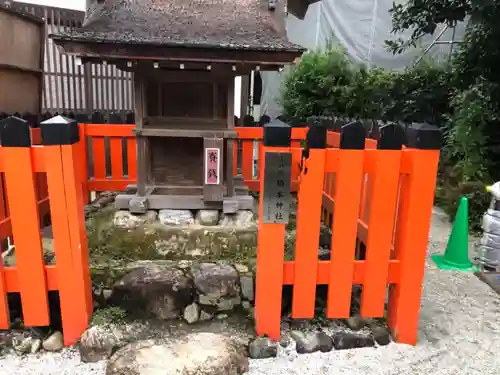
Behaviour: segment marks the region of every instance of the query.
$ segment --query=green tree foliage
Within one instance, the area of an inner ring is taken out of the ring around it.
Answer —
[[[316,51],[305,53],[300,62],[286,77],[282,92],[282,103],[286,117],[298,121],[305,121],[306,117],[319,114],[332,115],[338,112],[342,107],[342,113],[346,112],[348,93],[351,89],[351,85],[355,78],[355,74],[352,67],[352,63],[348,58],[344,50],[329,45],[324,52]]]
[[[442,127],[445,138],[445,146],[442,151],[437,196],[438,201],[453,216],[459,196],[468,195],[472,229],[479,229],[480,217],[491,199],[485,192],[484,186],[500,179],[500,0],[408,0],[394,5],[390,11],[392,16],[394,39],[386,42],[388,49],[395,53],[399,53],[412,46],[416,46],[424,35],[433,34],[441,24],[453,27],[459,22],[467,22],[464,40],[457,46],[448,67],[424,63],[399,73],[367,68],[351,60],[343,50],[330,44],[324,51],[312,51],[304,55],[299,65],[286,76],[282,91],[282,103],[285,115],[289,120],[300,122],[313,115],[344,116],[353,118],[376,119],[406,122],[429,122]],[[404,31],[411,33],[406,39],[396,36]]]
[[[393,23],[392,32],[396,34],[409,30],[412,30],[411,36],[407,39],[399,38],[385,42],[394,53],[399,53],[411,46],[415,47],[420,39],[425,35],[432,34],[435,32],[438,25],[443,24],[453,27],[459,22],[464,21],[471,12],[473,8],[472,2],[490,2],[487,0],[410,0],[400,4],[394,3],[390,11]]]
[[[411,36],[407,39],[398,38],[385,43],[395,53],[399,53],[410,46],[414,46],[422,36],[433,33],[439,24],[445,24],[451,27],[462,21],[468,21],[464,39],[452,57],[450,83],[453,88],[450,104],[452,110],[448,119],[446,137],[446,147],[443,152],[442,170],[438,198],[452,212],[455,208],[458,197],[463,194],[469,195],[472,206],[470,210],[473,227],[477,227],[478,219],[488,204],[490,197],[484,193],[484,185],[500,179],[500,49],[498,45],[500,38],[500,0],[410,0],[403,4],[395,4],[391,10],[393,22],[393,32],[398,33],[403,31],[412,30]]]
[[[405,122],[429,122],[440,126],[444,123],[449,104],[449,70],[444,66],[439,66],[426,61],[401,73],[385,71],[381,69],[367,69],[365,65],[353,62],[342,48],[329,43],[325,50],[316,50],[305,53],[297,66],[288,73],[282,87],[281,100],[285,117],[292,121],[303,122],[310,116],[318,115]]]

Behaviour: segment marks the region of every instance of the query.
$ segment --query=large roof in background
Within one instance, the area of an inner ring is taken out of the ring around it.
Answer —
[[[60,39],[84,42],[94,42],[126,44],[159,45],[177,47],[223,48],[274,51],[302,51],[301,47],[290,42],[286,36],[283,22],[278,19],[280,13],[268,10],[268,0],[105,0],[102,4],[92,7],[89,12],[82,28],[55,35],[54,39]]]

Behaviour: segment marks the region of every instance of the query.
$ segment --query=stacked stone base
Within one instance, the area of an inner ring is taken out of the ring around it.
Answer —
[[[196,259],[203,260],[208,259],[212,260],[255,257],[257,242],[257,224],[252,211],[239,211],[235,214],[221,214],[216,210],[201,210],[194,214],[188,210],[160,210],[159,212],[151,210],[144,214],[135,215],[127,211],[118,211],[114,214],[113,225],[116,229],[144,231],[146,236],[155,234],[157,237],[154,242],[154,246],[158,255],[167,259]]]
[[[190,324],[200,321],[206,321],[218,317],[225,317],[227,313],[243,308],[249,311],[252,309],[254,298],[254,278],[247,266],[239,264],[228,264],[223,262],[213,263],[200,263],[185,261],[179,261],[176,265],[171,262],[151,261],[142,261],[130,266],[130,270],[120,279],[116,281],[105,302],[106,306],[118,306],[134,316],[164,320],[181,318]]]

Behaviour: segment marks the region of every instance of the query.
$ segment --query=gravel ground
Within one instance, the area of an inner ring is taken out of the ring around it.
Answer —
[[[280,351],[277,359],[251,360],[249,375],[269,375],[273,374],[302,375],[340,374],[359,375],[428,375],[469,374],[496,375],[500,373],[500,299],[488,286],[477,279],[473,274],[439,271],[428,258],[420,320],[420,340],[416,347],[393,344],[383,347],[298,355],[292,345]],[[44,354],[20,358],[11,356],[0,360],[0,374],[19,375],[41,374],[46,375],[104,375],[105,363],[87,364],[80,363],[78,353],[72,350],[67,350],[59,354]],[[434,211],[429,244],[429,255],[443,252],[451,228],[445,217],[439,210]]]
[[[59,353],[46,353],[34,355],[29,355],[21,357],[13,355],[6,356],[0,360],[0,374],[11,375],[104,375],[106,364],[105,362],[87,364],[81,363],[78,351],[74,349],[66,349]]]

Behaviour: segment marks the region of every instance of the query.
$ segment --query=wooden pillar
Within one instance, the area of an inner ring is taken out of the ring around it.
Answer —
[[[93,111],[93,93],[92,80],[93,82],[92,74],[91,63],[85,63],[84,66],[84,82],[85,100],[85,104],[86,110],[90,115]]]
[[[150,160],[148,140],[146,136],[136,135],[137,147],[137,195],[143,198],[146,194],[147,186],[150,181]],[[134,85],[134,98],[136,130],[139,133],[143,127],[143,121],[146,111],[144,79],[139,74],[134,73],[133,79]]]
[[[246,75],[241,77],[241,94],[240,115],[240,124],[242,123],[243,119],[248,113],[249,95],[250,75]]]

